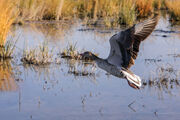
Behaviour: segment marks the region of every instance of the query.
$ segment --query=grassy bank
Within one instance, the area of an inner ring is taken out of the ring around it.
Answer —
[[[101,18],[103,18],[107,21],[108,20],[112,22],[116,21],[117,22],[128,24],[132,24],[132,23],[135,19],[135,4],[134,0],[124,0],[118,1],[120,0],[19,0],[17,5],[20,12],[18,20],[50,20],[69,19],[76,18],[97,20]],[[128,19],[132,17],[132,20]]]
[[[102,20],[104,25],[111,26],[116,26],[122,24],[128,25],[132,25],[138,17],[139,18],[144,18],[149,16],[155,12],[156,11],[164,7],[167,8],[172,16],[179,16],[179,1],[177,0],[14,0],[13,2],[14,8],[18,9],[19,13],[17,19],[15,20],[20,21],[22,21],[26,20],[31,21],[36,20],[34,21],[41,20],[54,20],[78,18],[85,20],[88,22],[90,20],[96,23],[97,20]],[[0,7],[0,9],[4,9],[4,5]],[[12,0],[7,0],[11,2],[12,4]],[[0,4],[4,4],[2,1]],[[11,8],[12,7],[5,7],[7,8]],[[12,5],[8,4],[8,6]]]
[[[19,0],[18,5],[17,5],[20,12],[19,17],[19,19],[28,20],[49,20],[70,19],[74,18],[89,19],[87,20],[92,19],[95,21],[101,19],[103,19],[105,24],[109,26],[113,26],[119,24],[121,24],[132,25],[136,19],[137,15],[139,17],[146,17],[154,12],[154,9],[159,9],[161,4],[161,0],[45,0],[47,1],[41,0]]]

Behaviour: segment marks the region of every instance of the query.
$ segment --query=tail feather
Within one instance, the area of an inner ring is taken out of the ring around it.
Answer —
[[[141,85],[141,80],[139,76],[136,75],[131,72],[129,72],[126,70],[122,70],[122,72],[127,80],[131,83],[132,83],[137,86],[140,87],[141,87],[142,83]]]

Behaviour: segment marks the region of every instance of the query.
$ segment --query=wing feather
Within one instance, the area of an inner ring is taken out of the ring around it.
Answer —
[[[117,43],[122,54],[123,63],[125,67],[134,59],[136,59],[139,51],[139,48],[141,41],[145,40],[153,31],[155,28],[157,24],[159,16],[157,15],[154,16],[154,17],[137,24],[125,30],[120,32],[112,37],[110,40],[111,41],[113,40],[114,42],[112,43]],[[111,44],[111,48],[115,47],[115,44],[113,47]],[[117,51],[116,49],[116,52],[119,52],[119,50]],[[113,55],[111,54],[108,56]],[[109,52],[111,53],[113,52]],[[117,47],[116,48],[117,50]]]

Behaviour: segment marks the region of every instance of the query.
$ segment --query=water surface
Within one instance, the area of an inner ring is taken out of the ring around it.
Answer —
[[[44,24],[40,23],[26,24],[22,26],[17,26],[14,28],[15,37],[19,37],[14,59],[10,61],[0,62],[0,115],[2,120],[7,120],[11,119],[18,120],[26,120],[30,119],[37,120],[73,120],[77,120],[81,119],[86,120],[117,120],[121,119],[126,120],[141,120],[148,119],[152,120],[160,119],[167,120],[171,119],[178,120],[180,116],[179,109],[180,111],[180,86],[179,82],[180,67],[179,56],[180,51],[179,47],[180,43],[180,27],[176,26],[172,27],[166,19],[161,18],[155,30],[150,37],[141,44],[139,54],[134,66],[130,70],[142,78],[143,84],[142,88],[140,90],[136,90],[130,87],[125,79],[118,78],[108,74],[93,64],[85,65],[74,60],[61,59],[61,64],[53,64],[46,66],[34,66],[24,65],[20,62],[20,58],[22,55],[22,51],[25,46],[32,48],[36,47],[44,41],[48,41],[49,47],[54,48],[54,52],[55,56],[69,44],[67,43],[76,43],[79,50],[83,49],[97,53],[100,57],[105,58],[108,56],[110,48],[109,42],[109,38],[119,30],[110,30],[99,28],[89,28],[79,23],[69,24],[68,25],[51,23],[52,24]],[[87,71],[89,73],[86,77],[81,74],[73,74],[74,70],[80,72]]]

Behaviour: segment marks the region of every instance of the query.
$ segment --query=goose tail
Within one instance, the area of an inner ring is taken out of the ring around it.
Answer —
[[[132,73],[131,71],[127,70],[122,70],[122,72],[124,75],[124,77],[128,80],[128,84],[130,81],[130,84],[133,84],[139,88],[141,87],[142,83],[141,82],[141,78],[138,76]]]

